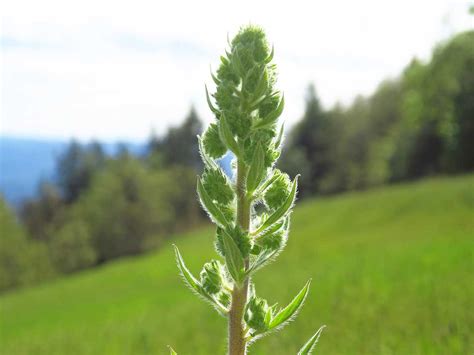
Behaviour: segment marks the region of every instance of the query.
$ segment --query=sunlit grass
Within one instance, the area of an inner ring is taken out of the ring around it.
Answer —
[[[308,278],[313,277],[312,289],[301,316],[283,332],[263,339],[251,348],[251,354],[293,354],[321,324],[327,325],[318,345],[318,354],[466,354],[474,352],[474,182],[474,175],[454,178],[437,179],[299,203],[294,215],[289,244],[279,261],[257,275],[257,283],[263,296],[274,302],[285,303],[300,289]],[[224,354],[225,344],[216,349],[214,343],[225,339],[226,321],[196,299],[183,285],[177,274],[170,242],[156,254],[127,259],[48,284],[7,294],[1,297],[0,340],[0,354],[166,354],[166,344],[172,344],[179,354]],[[204,229],[175,240],[193,272],[197,274],[204,261],[215,255],[212,249],[212,229]],[[290,279],[282,290],[275,287],[284,274]]]

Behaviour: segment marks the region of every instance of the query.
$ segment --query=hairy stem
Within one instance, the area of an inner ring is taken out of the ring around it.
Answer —
[[[245,355],[247,346],[245,337],[245,333],[243,321],[243,314],[247,300],[249,279],[246,277],[241,288],[235,286],[232,295],[232,302],[229,314],[229,355]],[[246,184],[247,168],[243,162],[239,159],[237,163],[237,178],[236,182],[237,194],[237,213],[236,222],[244,231],[248,231],[250,222],[250,201],[247,197]],[[245,261],[245,267],[248,268],[248,257]]]

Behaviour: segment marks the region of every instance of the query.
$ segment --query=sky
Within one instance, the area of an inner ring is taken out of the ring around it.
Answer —
[[[288,127],[303,115],[305,91],[309,83],[314,83],[323,105],[328,108],[338,102],[348,105],[358,94],[369,95],[383,79],[397,76],[414,56],[427,60],[435,44],[458,32],[474,27],[474,16],[468,15],[469,1],[429,0],[288,1],[210,1],[143,1],[97,0],[91,1],[16,0],[1,2],[0,54],[1,106],[0,135],[56,139],[88,139],[140,141],[149,137],[152,130],[162,135],[169,126],[179,125],[193,104],[206,124],[213,119],[205,101],[204,84],[211,86],[210,68],[217,68],[219,57],[226,48],[228,34],[231,38],[242,25],[252,23],[263,27],[275,49],[275,60],[279,69],[279,87],[285,94],[286,103],[283,119]]]

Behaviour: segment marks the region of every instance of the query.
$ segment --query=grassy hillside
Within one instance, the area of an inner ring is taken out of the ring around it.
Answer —
[[[313,277],[312,290],[301,315],[281,333],[264,338],[251,348],[253,354],[295,354],[299,346],[322,324],[328,325],[319,343],[318,354],[466,354],[474,352],[474,176],[431,180],[324,199],[301,202],[295,212],[288,247],[278,260],[257,275],[258,291],[271,302],[285,303],[299,290],[308,278]],[[38,287],[1,296],[0,354],[166,354],[166,344],[172,344],[180,355],[224,353],[225,320],[187,290],[178,278],[170,244],[155,254],[126,260]],[[175,240],[193,272],[197,273],[203,262],[213,255],[211,229],[205,229]],[[284,279],[285,287],[277,286]]]

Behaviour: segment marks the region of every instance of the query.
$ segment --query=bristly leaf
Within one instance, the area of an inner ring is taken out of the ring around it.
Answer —
[[[279,250],[274,250],[266,249],[259,253],[258,255],[255,259],[253,263],[250,265],[248,270],[247,271],[247,275],[250,275],[254,273],[258,270],[260,269],[268,263],[278,254]]]
[[[265,157],[263,149],[259,141],[256,148],[250,165],[248,174],[247,179],[247,192],[252,193],[258,186],[264,177],[265,173]]]
[[[170,351],[170,355],[177,355],[177,354],[172,347],[168,345],[168,347]]]
[[[241,155],[240,152],[240,148],[227,122],[227,119],[223,113],[220,118],[219,127],[219,132],[221,139],[227,147],[228,148],[238,157]]]
[[[227,267],[230,274],[237,284],[240,284],[245,274],[245,266],[243,257],[241,252],[237,245],[231,236],[224,230],[223,236],[223,244],[225,251],[225,258]]]
[[[321,326],[317,331],[308,341],[300,350],[297,355],[307,355],[311,354],[314,349],[314,348],[317,343],[322,332],[325,327],[326,326]]]
[[[278,312],[272,320],[269,326],[269,329],[272,329],[283,326],[287,322],[293,318],[298,312],[302,306],[306,297],[308,293],[311,280],[309,280],[303,288],[293,300],[284,308]]]
[[[186,266],[177,246],[173,244],[175,252],[176,259],[180,272],[184,279],[186,283],[197,295],[202,297],[213,305],[220,314],[226,314],[228,310],[218,301],[211,295],[206,292],[202,287],[200,283],[192,274]]]
[[[176,245],[173,245],[178,266],[179,269],[184,279],[190,288],[196,292],[200,294],[200,285],[199,281],[195,278],[187,268],[181,255]]]
[[[299,176],[297,175],[294,180],[292,184],[292,188],[290,193],[284,203],[269,216],[257,230],[254,234],[258,234],[268,228],[274,223],[289,213],[293,205],[296,198],[297,184],[298,178]]]
[[[197,190],[201,203],[205,209],[209,214],[211,218],[215,223],[224,228],[229,225],[229,224],[225,216],[212,200],[207,192],[204,187],[200,178],[198,176],[197,183]]]
[[[282,113],[284,108],[284,95],[283,95],[276,109],[260,120],[256,122],[256,123],[253,127],[253,128],[258,129],[267,127],[273,125]]]

